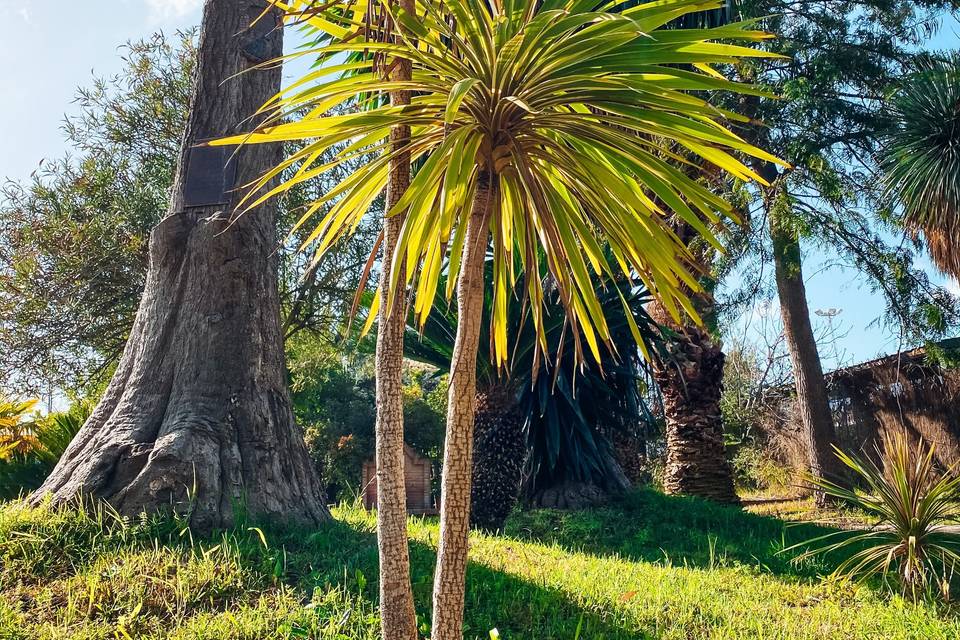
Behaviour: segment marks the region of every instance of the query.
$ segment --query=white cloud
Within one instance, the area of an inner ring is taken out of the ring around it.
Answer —
[[[0,16],[5,17],[12,15],[16,15],[26,23],[30,25],[32,16],[30,9],[30,0],[0,0]]]
[[[152,19],[158,20],[182,18],[200,7],[203,0],[145,0],[150,9]]]

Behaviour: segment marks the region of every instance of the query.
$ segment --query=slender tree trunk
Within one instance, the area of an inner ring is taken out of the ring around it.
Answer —
[[[388,304],[388,284],[392,276],[391,264],[403,222],[401,215],[384,219],[381,301],[376,349],[376,404],[377,532],[379,551],[379,585],[381,620],[381,633],[383,640],[411,640],[417,638],[416,615],[412,592],[406,519],[407,515],[404,465],[404,435],[402,382],[403,344],[406,321],[405,295],[397,291],[391,308]],[[388,213],[407,189],[410,181],[410,156],[405,152],[391,162],[385,209]],[[410,127],[395,127],[390,135],[392,149],[403,148],[410,140]],[[410,79],[411,64],[403,59],[394,67],[393,76],[396,80]],[[410,103],[409,91],[395,91],[390,96],[392,105],[405,105]],[[409,0],[400,0],[405,10],[413,13]],[[399,273],[399,282],[405,282],[404,273]]]
[[[329,518],[322,490],[293,417],[286,381],[277,284],[275,204],[269,203],[231,221],[241,188],[280,161],[279,146],[245,146],[234,156],[235,171],[223,169],[233,150],[194,146],[200,141],[248,130],[254,123],[244,121],[280,88],[280,68],[262,69],[235,75],[282,53],[282,32],[276,11],[250,26],[266,6],[261,0],[210,0],[205,4],[195,88],[168,214],[151,233],[149,270],[141,304],[120,364],[101,402],[33,500],[34,504],[46,497],[62,504],[78,494],[106,499],[125,515],[171,509],[190,513],[192,525],[202,529],[232,525],[241,513],[312,525]]]
[[[771,199],[768,214],[773,250],[775,273],[785,337],[791,357],[798,409],[807,440],[810,474],[836,481],[841,478],[841,466],[832,449],[835,439],[835,435],[827,390],[817,346],[810,319],[802,270],[802,258],[798,235],[780,217],[777,204]],[[814,500],[822,507],[828,502],[826,494],[816,490]]]
[[[471,491],[473,442],[476,402],[476,367],[483,308],[484,284],[484,262],[486,253],[490,212],[499,197],[496,177],[483,171],[479,179],[473,208],[466,232],[464,255],[457,285],[457,299],[459,320],[450,371],[447,421],[441,489],[440,534],[433,597],[432,640],[462,640],[462,634]]]

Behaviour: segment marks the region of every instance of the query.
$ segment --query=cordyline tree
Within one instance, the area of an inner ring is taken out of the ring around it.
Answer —
[[[33,497],[34,504],[48,498],[59,504],[79,494],[107,499],[123,514],[172,508],[189,512],[192,524],[202,529],[231,525],[242,510],[250,516],[313,524],[329,519],[322,490],[293,417],[286,383],[277,284],[275,204],[267,203],[237,221],[230,217],[240,198],[239,186],[251,182],[281,160],[282,150],[277,145],[236,150],[195,146],[203,141],[248,130],[251,115],[280,88],[280,68],[259,69],[239,74],[283,53],[279,14],[273,10],[256,20],[269,5],[248,0],[208,0],[204,9],[194,90],[167,214],[151,233],[149,270],[141,303],[125,350],[106,393],[49,478]]]
[[[730,213],[728,204],[663,158],[664,138],[677,141],[693,154],[745,181],[758,178],[734,153],[778,161],[729,132],[720,121],[737,115],[716,108],[692,92],[724,90],[761,95],[758,89],[729,82],[710,67],[765,53],[732,44],[730,40],[755,41],[769,37],[742,24],[704,30],[661,30],[678,15],[719,6],[715,1],[669,0],[625,8],[618,4],[564,0],[481,3],[477,0],[419,1],[412,12],[386,4],[329,8],[309,2],[286,5],[290,18],[330,35],[334,41],[313,51],[324,63],[265,106],[273,122],[252,134],[227,137],[216,144],[267,143],[303,139],[310,143],[265,174],[255,188],[263,187],[290,166],[300,164],[303,178],[362,152],[374,157],[313,206],[337,203],[315,223],[320,256],[362,219],[389,176],[391,162],[404,152],[419,166],[406,192],[387,212],[403,218],[389,278],[381,282],[388,310],[412,285],[415,313],[422,323],[430,314],[444,263],[448,298],[456,293],[459,319],[451,366],[442,484],[439,545],[434,587],[432,637],[439,640],[462,639],[477,362],[483,305],[485,258],[492,243],[493,295],[490,338],[490,357],[500,365],[507,359],[507,298],[513,291],[523,299],[538,337],[538,358],[544,354],[544,290],[555,287],[570,327],[574,353],[597,360],[611,338],[590,273],[639,279],[677,318],[684,312],[697,316],[684,291],[700,288],[690,272],[691,255],[664,219],[670,210],[715,242],[707,225]],[[385,80],[378,67],[380,59],[411,61],[411,80]],[[390,14],[399,37],[388,43],[367,10]],[[381,105],[377,95],[401,89],[412,91],[410,105]],[[318,153],[345,140],[351,143],[330,164],[313,166]],[[296,183],[296,178],[260,195],[247,196],[245,206],[257,206]],[[398,148],[389,135],[398,127],[410,126],[410,139]],[[348,102],[360,107],[356,113],[326,115],[330,108]],[[309,114],[294,123],[282,120],[306,108]]]
[[[403,376],[404,336],[406,321],[406,297],[400,295],[393,304],[389,304],[389,290],[380,290],[378,328],[376,347],[376,398],[375,459],[377,478],[377,535],[379,550],[379,592],[381,607],[381,634],[383,638],[415,639],[418,634],[411,580],[406,524],[406,481],[404,469]],[[391,211],[405,195],[410,184],[411,172],[409,144],[411,135],[410,124],[401,123],[391,128],[389,138],[391,158],[388,167],[385,211]],[[404,221],[404,213],[384,218],[382,243],[381,278],[405,280],[405,262],[396,260],[398,242]],[[384,55],[376,58],[382,65],[381,75],[400,84],[388,93],[391,107],[403,107],[411,104],[411,91],[401,85],[412,81],[410,59],[398,56],[390,61]],[[381,38],[386,42],[397,43],[399,36],[391,15],[384,11],[381,15]],[[412,0],[395,0],[393,5],[407,13],[413,13]]]

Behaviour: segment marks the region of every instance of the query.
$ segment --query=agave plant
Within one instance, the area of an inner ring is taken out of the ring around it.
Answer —
[[[960,279],[960,145],[960,53],[944,58],[930,57],[895,95],[892,101],[893,130],[888,138],[882,161],[887,191],[902,203],[905,224],[910,231],[922,234],[932,259],[941,270]]]
[[[960,521],[960,478],[953,469],[939,469],[935,462],[935,444],[927,444],[921,439],[913,447],[904,431],[897,432],[885,435],[875,451],[882,466],[868,458],[836,451],[837,455],[863,485],[863,491],[847,488],[811,475],[808,480],[824,493],[854,505],[877,518],[879,522],[867,530],[859,533],[835,532],[789,548],[814,545],[798,558],[834,552],[850,553],[837,567],[833,574],[847,578],[865,579],[872,576],[897,577],[904,590],[916,595],[929,586],[948,594],[949,576],[960,559],[960,535],[945,528]]]
[[[764,181],[737,157],[743,154],[778,163],[777,158],[744,142],[724,126],[724,120],[748,121],[705,100],[715,90],[766,96],[760,89],[728,81],[713,67],[771,54],[741,45],[771,37],[748,23],[705,29],[664,29],[681,15],[723,7],[720,0],[659,0],[630,7],[614,0],[417,0],[404,9],[385,1],[361,0],[349,4],[296,0],[273,3],[286,11],[288,20],[330,36],[331,42],[298,55],[317,55],[319,64],[266,105],[268,124],[254,133],[220,140],[213,144],[272,143],[295,140],[310,141],[254,184],[244,203],[251,206],[363,153],[373,157],[307,209],[299,224],[316,224],[306,243],[322,255],[357,227],[386,183],[392,161],[401,156],[421,165],[405,193],[387,213],[404,219],[385,283],[387,309],[412,286],[415,312],[421,324],[429,317],[444,267],[447,299],[456,291],[460,318],[452,361],[441,495],[440,539],[435,580],[432,636],[438,640],[461,639],[478,350],[482,312],[485,249],[493,243],[493,297],[489,336],[495,362],[502,367],[508,361],[507,300],[515,288],[522,292],[536,336],[535,366],[546,350],[545,267],[569,324],[573,355],[581,362],[587,352],[598,362],[604,345],[612,350],[611,332],[594,285],[593,276],[637,278],[678,322],[683,311],[697,318],[686,292],[700,288],[690,269],[694,258],[670,227],[668,216],[680,216],[708,241],[720,245],[708,227],[732,215],[730,205],[672,163],[685,161],[668,151],[667,140],[739,179]],[[410,91],[410,105],[386,105],[369,97],[396,91]],[[409,80],[392,79],[390,71],[402,59],[410,64]],[[330,162],[317,162],[325,151],[345,141],[349,144]],[[298,164],[296,175],[271,189],[272,180]],[[340,104],[360,107],[353,114],[327,115]],[[399,144],[391,144],[391,131],[410,131]],[[625,312],[632,334],[640,332]],[[284,123],[304,109],[307,116]]]

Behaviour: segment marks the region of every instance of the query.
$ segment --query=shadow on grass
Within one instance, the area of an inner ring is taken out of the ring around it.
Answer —
[[[7,540],[0,539],[0,561],[15,561],[23,578],[40,584],[85,571],[99,560],[158,545],[205,555],[212,547],[228,546],[247,577],[236,581],[240,590],[231,601],[241,602],[277,582],[291,586],[296,600],[307,605],[316,590],[327,592],[336,587],[360,599],[363,612],[372,612],[377,598],[377,545],[371,517],[347,509],[342,518],[313,531],[263,527],[263,531],[243,525],[224,535],[193,539],[184,535],[179,523],[163,519],[122,527],[99,510],[89,516],[26,517],[7,533],[18,533]],[[828,530],[811,526],[788,527],[781,521],[697,500],[667,497],[651,490],[638,490],[605,508],[581,512],[534,511],[512,517],[506,535],[526,541],[551,544],[601,557],[615,555],[637,562],[660,562],[667,558],[674,564],[706,568],[731,560],[759,567],[789,579],[811,578],[824,570],[814,566],[793,566],[787,556],[776,553],[783,545],[805,540]],[[468,567],[465,630],[466,639],[486,639],[494,626],[509,640],[571,640],[579,638],[618,640],[655,637],[655,630],[618,614],[616,602],[601,609],[582,606],[574,594],[472,561]],[[411,543],[412,577],[419,620],[429,621],[435,550],[427,543]],[[371,616],[360,623],[369,637],[375,637],[376,618]],[[220,603],[215,611],[234,606]]]
[[[751,514],[736,506],[720,505],[702,499],[668,496],[648,488],[633,490],[607,506],[587,511],[571,512],[540,510],[516,514],[507,524],[506,535],[525,541],[559,545],[568,549],[601,556],[617,555],[634,561],[663,562],[700,568],[709,568],[730,560],[756,567],[782,577],[801,579],[814,578],[832,570],[839,558],[793,563],[795,552],[779,553],[782,549],[838,530],[815,525],[788,523],[776,518]]]
[[[4,597],[10,595],[19,601],[17,585],[28,585],[32,594],[52,585],[53,591],[61,594],[64,584],[85,580],[92,568],[105,560],[112,567],[131,563],[140,553],[162,550],[205,558],[224,558],[224,566],[214,573],[225,576],[222,597],[197,604],[190,613],[216,616],[220,611],[242,616],[242,608],[285,585],[291,601],[301,603],[301,609],[285,615],[285,626],[309,634],[312,623],[328,624],[319,618],[311,618],[315,593],[343,593],[347,599],[334,616],[352,620],[352,629],[366,638],[376,638],[378,621],[374,613],[377,597],[378,556],[376,537],[370,516],[346,510],[343,520],[334,520],[316,530],[292,529],[252,522],[204,537],[190,535],[181,522],[161,517],[130,523],[111,517],[105,507],[87,511],[67,510],[50,514],[33,510],[10,512],[0,531],[0,637],[4,637]],[[652,637],[601,611],[589,611],[564,592],[473,562],[468,565],[465,628],[465,639],[487,639],[494,627],[510,640],[572,640],[578,638],[617,640]],[[419,621],[429,622],[435,551],[430,545],[414,541],[411,545],[412,577]],[[161,575],[153,576],[148,565],[140,577],[109,585],[115,596],[103,622],[107,628],[120,613],[137,583],[172,580],[170,572],[187,565],[168,562],[156,568]],[[211,578],[187,572],[177,593],[188,600]],[[42,605],[29,598],[20,614],[32,621]],[[141,617],[171,615],[160,604],[143,607]],[[278,629],[276,637],[302,637]],[[317,608],[317,616],[331,615],[328,608]],[[173,630],[173,619],[159,622]]]
[[[533,583],[472,561],[468,566],[464,638],[489,639],[490,629],[497,628],[504,638],[539,640],[573,640],[579,631],[579,638],[621,640],[650,638],[654,636],[616,625],[594,612],[586,610],[561,591]],[[329,585],[342,585],[354,592],[360,591],[373,603],[376,597],[378,566],[376,534],[362,525],[337,520],[299,541],[284,536],[283,541],[290,559],[290,580],[307,593],[316,587],[324,588]],[[411,545],[411,572],[418,618],[421,622],[429,620],[433,577],[436,554],[432,547],[413,541]]]

